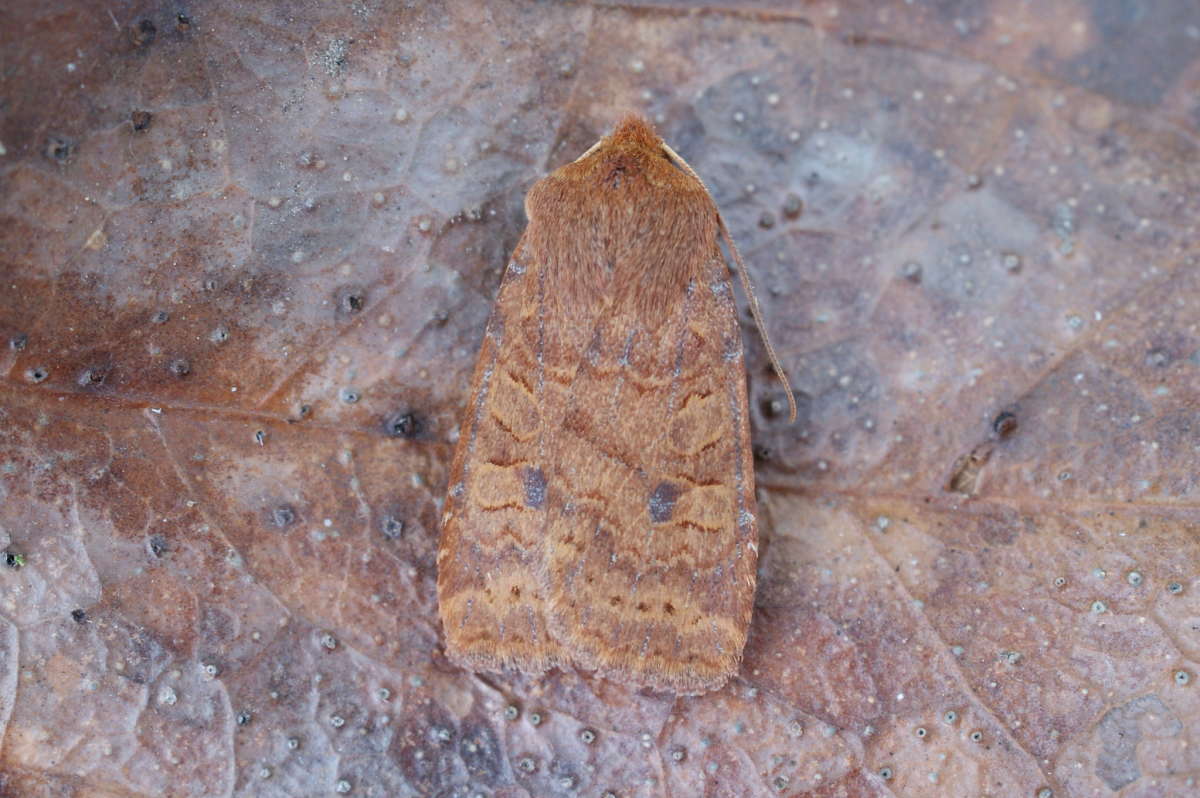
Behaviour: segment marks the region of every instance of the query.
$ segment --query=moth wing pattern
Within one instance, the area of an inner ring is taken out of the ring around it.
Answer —
[[[601,320],[571,388],[571,400],[559,431],[558,451],[573,453],[569,464],[560,460],[553,472],[558,483],[548,520],[549,615],[551,630],[578,665],[621,680],[686,694],[717,688],[738,669],[752,610],[755,580],[757,531],[742,349],[729,273],[714,246],[713,256],[651,323],[641,314],[618,312]]]
[[[531,673],[573,664],[639,686],[691,694],[720,687],[738,669],[753,605],[757,538],[744,365],[732,284],[717,242],[720,215],[700,180],[671,161],[649,124],[632,117],[584,156],[538,182],[527,195],[528,226],[506,271],[474,372],[473,387],[452,466],[438,562],[439,607],[451,659],[476,671],[512,667]]]
[[[511,666],[536,674],[568,661],[548,632],[545,618],[546,584],[542,539],[546,513],[544,467],[545,435],[539,378],[544,340],[544,275],[539,261],[519,258],[524,248],[519,244],[504,276],[480,350],[472,382],[471,401],[460,430],[460,439],[452,465],[438,558],[439,606],[451,659],[473,670],[495,670]]]

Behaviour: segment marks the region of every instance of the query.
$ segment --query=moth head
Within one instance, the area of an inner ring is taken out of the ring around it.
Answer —
[[[649,121],[637,114],[629,113],[624,116],[609,135],[602,141],[611,147],[639,147],[654,152],[661,152],[663,142]]]
[[[663,188],[687,191],[703,190],[702,183],[694,172],[662,139],[648,120],[637,114],[631,113],[624,116],[609,135],[602,138],[563,170],[564,174],[570,174],[603,187],[618,189],[626,185],[628,179],[632,178]]]

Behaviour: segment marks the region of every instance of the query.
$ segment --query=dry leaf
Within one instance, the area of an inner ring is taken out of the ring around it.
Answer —
[[[282,795],[545,796],[1195,795],[1200,768],[1200,321],[1196,218],[1200,217],[1200,12],[1193,2],[733,3],[706,9],[684,4],[314,3],[103,6],[20,1],[0,12],[0,359],[0,538],[7,566],[0,569],[0,793],[17,796]],[[803,411],[793,426],[746,318],[763,547],[757,604],[741,676],[716,694],[678,700],[569,672],[537,680],[465,674],[443,658],[434,592],[440,501],[474,357],[505,260],[524,224],[520,200],[535,178],[579,155],[625,110],[642,111],[708,182],[746,257]]]

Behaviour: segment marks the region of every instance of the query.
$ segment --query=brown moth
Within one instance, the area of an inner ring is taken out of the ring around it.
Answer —
[[[757,550],[756,508],[744,362],[734,292],[718,238],[723,235],[740,268],[756,320],[762,323],[739,256],[711,197],[695,172],[661,140],[646,121],[633,115],[578,159],[534,184],[525,201],[528,225],[505,272],[481,348],[451,470],[438,562],[439,605],[449,658],[471,670],[517,669],[535,675],[555,666],[576,666],[634,686],[693,694],[717,688],[738,671],[753,606]]]

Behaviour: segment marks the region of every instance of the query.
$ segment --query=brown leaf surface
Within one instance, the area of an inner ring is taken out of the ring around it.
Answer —
[[[20,0],[0,10],[0,353],[0,537],[9,567],[0,568],[0,794],[19,796],[354,795],[885,796],[1194,796],[1200,771],[1200,276],[1194,243],[1200,203],[1200,11],[1193,2],[818,2],[586,4],[42,3]],[[780,396],[747,324],[764,535],[758,601],[741,678],[714,695],[678,700],[567,672],[536,681],[463,674],[442,657],[434,600],[437,516],[471,368],[501,268],[523,225],[522,194],[537,176],[581,153],[627,108],[645,112],[709,183],[746,256],[803,408],[796,426],[780,418]]]

